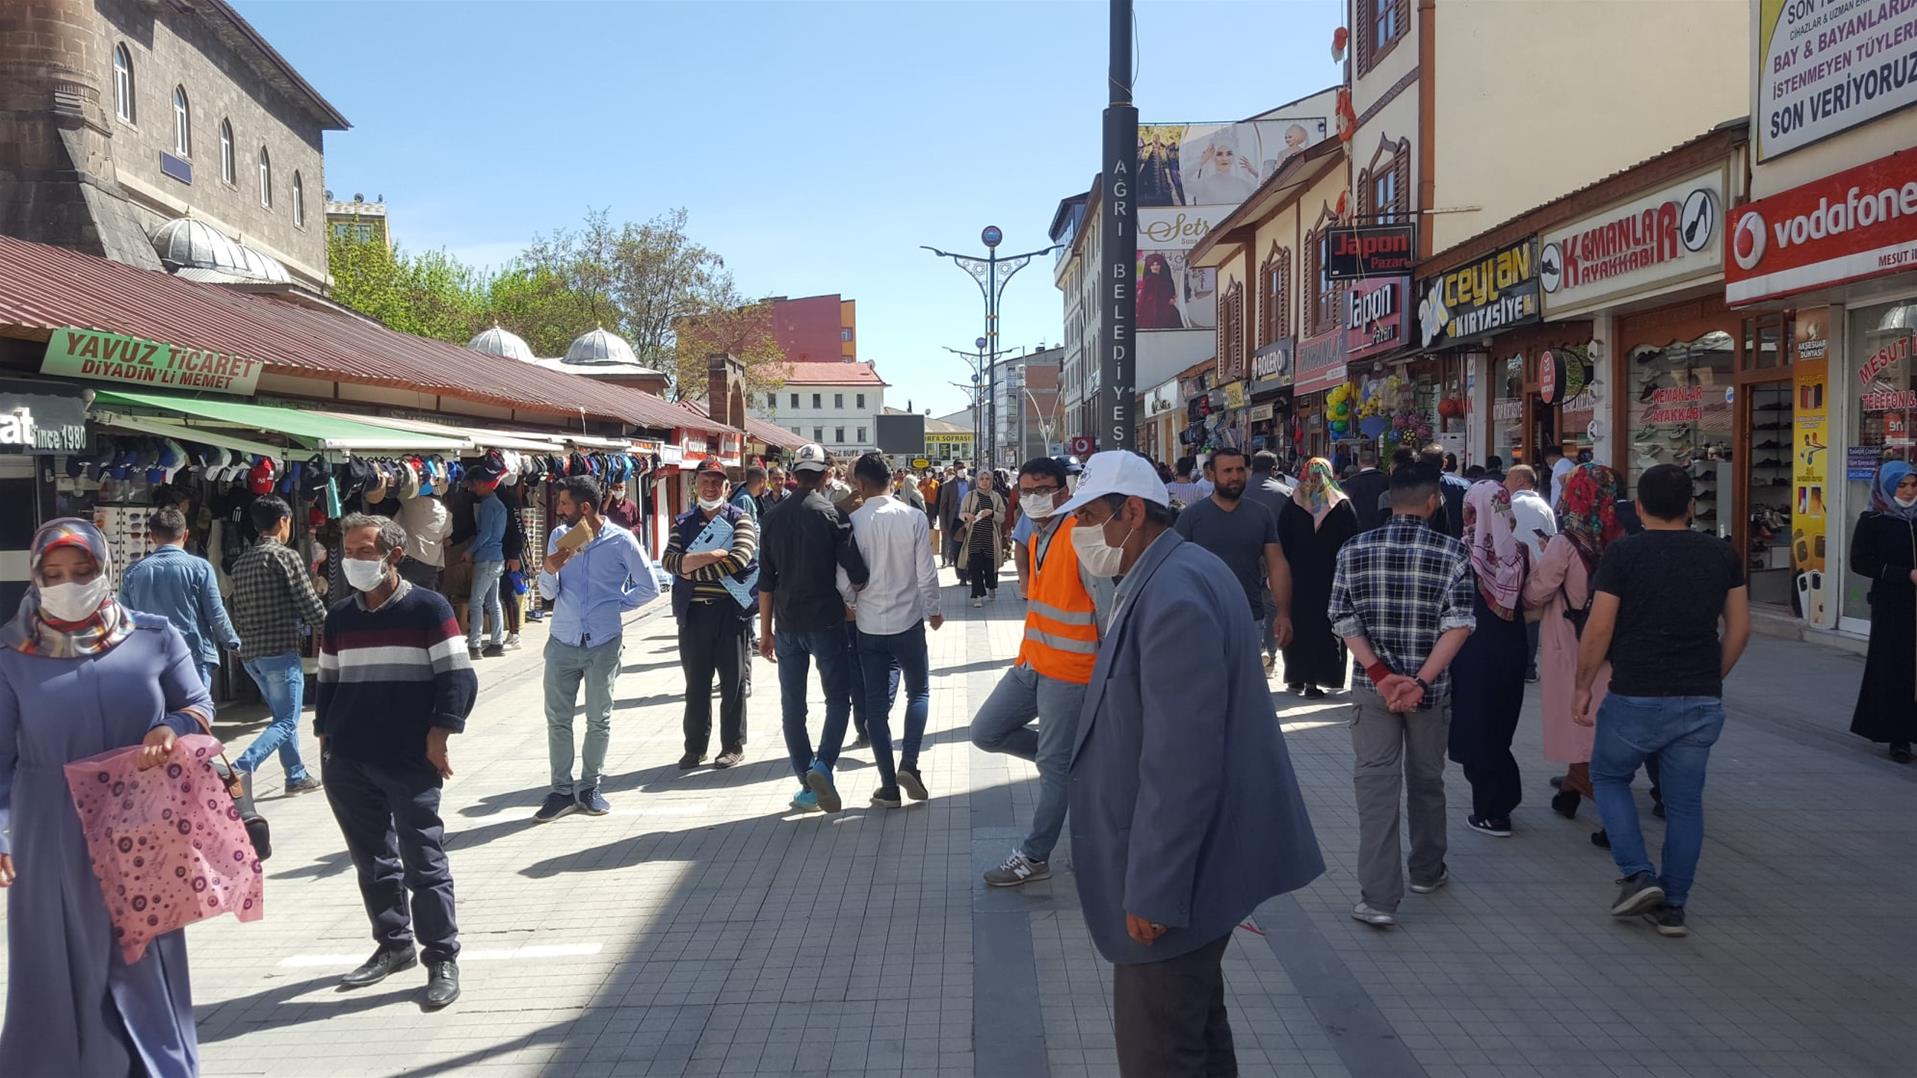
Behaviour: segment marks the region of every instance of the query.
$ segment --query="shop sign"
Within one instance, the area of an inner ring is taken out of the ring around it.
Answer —
[[[1756,159],[1762,163],[1865,122],[1917,103],[1917,4],[1907,0],[1760,0],[1754,46]]]
[[[1294,386],[1294,393],[1321,392],[1345,381],[1347,363],[1343,329],[1334,329],[1300,342],[1296,356]]]
[[[1419,310],[1421,342],[1427,348],[1446,346],[1489,335],[1511,327],[1538,321],[1541,315],[1538,246],[1534,236],[1432,278],[1422,283]]]
[[[1410,283],[1409,278],[1401,276],[1360,281],[1347,289],[1345,319],[1345,348],[1349,359],[1358,359],[1397,349],[1406,343],[1404,310]]]
[[[1275,391],[1292,383],[1294,342],[1290,337],[1266,345],[1254,352],[1251,358],[1252,374],[1251,394],[1255,396]]]
[[[1412,224],[1375,224],[1328,228],[1323,240],[1323,261],[1330,280],[1355,280],[1371,278],[1407,276],[1415,271],[1417,260],[1416,227]]]
[[[1539,396],[1544,404],[1553,404],[1557,395],[1560,381],[1559,359],[1551,350],[1545,350],[1540,353],[1538,365]]]
[[[680,446],[683,457],[687,460],[697,460],[703,458],[708,451],[708,440],[704,435],[685,432],[681,436]]]
[[[661,451],[662,443],[656,440],[634,438],[632,442],[633,452],[639,454],[657,454]]]
[[[226,353],[150,341],[138,338],[68,327],[54,330],[42,360],[41,373],[90,379],[140,387],[203,391],[249,396],[255,393],[263,362]]]
[[[0,378],[0,453],[19,454],[80,453],[87,448],[86,402],[79,391],[66,386]]]
[[[1870,482],[1874,479],[1881,462],[1882,448],[1874,445],[1848,446],[1846,453],[1846,466],[1847,480]]]
[[[1644,413],[1640,423],[1645,425],[1695,423],[1701,421],[1705,402],[1705,387],[1698,385],[1683,386],[1656,389],[1650,401],[1651,407]]]
[[[1157,416],[1173,410],[1177,407],[1178,391],[1175,379],[1155,386],[1146,400],[1146,416]]]
[[[1539,273],[1546,314],[1556,317],[1715,273],[1722,264],[1721,224],[1725,173],[1719,169],[1675,183],[1593,216],[1553,229],[1541,237]]]
[[[1249,414],[1249,421],[1256,422],[1271,420],[1274,416],[1275,410],[1272,404],[1267,403],[1253,406]]]
[[[1739,207],[1731,215],[1725,271],[1727,301],[1744,304],[1917,268],[1917,149],[1909,149]]]
[[[1232,382],[1223,387],[1223,397],[1225,408],[1230,409],[1239,409],[1245,407],[1247,402],[1247,387],[1245,382],[1241,380]]]
[[[1822,327],[1828,322],[1827,310],[1802,310],[1794,340],[1798,357],[1793,364],[1794,402],[1792,470],[1794,499],[1791,526],[1791,558],[1801,617],[1815,626],[1830,621],[1825,597],[1826,501],[1829,465],[1829,423],[1826,396],[1829,361],[1823,355]],[[1807,358],[1808,353],[1817,353],[1820,358]]]

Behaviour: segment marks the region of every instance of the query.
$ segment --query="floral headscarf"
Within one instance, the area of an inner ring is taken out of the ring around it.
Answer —
[[[99,654],[111,649],[132,633],[132,619],[111,595],[96,612],[75,628],[56,628],[40,615],[39,590],[43,558],[50,550],[67,545],[84,550],[94,559],[101,575],[110,578],[111,556],[106,539],[91,522],[69,516],[49,521],[36,532],[30,548],[32,585],[28,589],[13,620],[0,629],[0,647],[53,658],[69,658]]]
[[[1313,457],[1305,464],[1303,474],[1292,495],[1293,503],[1311,514],[1315,528],[1320,527],[1326,518],[1347,496],[1336,480],[1331,463],[1322,457]]]
[[[1609,544],[1622,537],[1625,531],[1617,519],[1616,507],[1620,494],[1621,484],[1615,470],[1593,462],[1575,466],[1563,479],[1559,531],[1571,540],[1589,569],[1594,568]]]
[[[1487,606],[1501,619],[1511,621],[1520,603],[1527,565],[1525,546],[1515,536],[1515,520],[1508,493],[1500,481],[1481,480],[1470,487],[1465,496],[1463,511],[1463,531],[1479,590]]]
[[[1872,505],[1876,512],[1907,521],[1917,521],[1917,505],[1907,509],[1897,504],[1894,498],[1895,490],[1904,477],[1914,470],[1910,464],[1901,460],[1887,460],[1880,465],[1872,490]]]

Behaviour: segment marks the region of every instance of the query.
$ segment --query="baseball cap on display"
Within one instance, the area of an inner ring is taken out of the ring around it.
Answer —
[[[270,458],[260,457],[248,472],[248,487],[254,495],[265,495],[273,493],[275,483],[273,462]]]
[[[793,472],[825,472],[829,465],[826,453],[822,446],[816,443],[807,443],[796,451],[789,467]]]
[[[1056,516],[1064,516],[1095,500],[1112,495],[1135,496],[1162,506],[1169,506],[1171,497],[1152,464],[1142,456],[1126,450],[1111,450],[1093,454],[1084,464],[1074,496],[1054,512]]]
[[[403,460],[399,462],[396,496],[402,500],[409,500],[418,496],[420,491],[420,482],[418,474],[411,461]]]

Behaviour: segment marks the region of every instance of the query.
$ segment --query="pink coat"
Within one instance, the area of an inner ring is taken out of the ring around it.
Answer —
[[[1549,539],[1542,557],[1532,568],[1523,590],[1526,609],[1543,608],[1538,661],[1543,719],[1543,754],[1548,761],[1569,764],[1590,762],[1595,727],[1578,725],[1571,717],[1580,644],[1571,621],[1564,616],[1567,610],[1582,609],[1589,595],[1589,576],[1572,540],[1562,534]],[[1601,666],[1593,686],[1591,713],[1594,717],[1608,690],[1612,666],[1607,662]]]

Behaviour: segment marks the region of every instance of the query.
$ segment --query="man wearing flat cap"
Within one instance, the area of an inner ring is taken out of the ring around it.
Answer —
[[[716,673],[720,688],[720,752],[713,765],[723,770],[742,761],[746,736],[744,695],[747,635],[751,618],[757,612],[758,542],[755,517],[727,500],[728,472],[715,458],[707,458],[695,475],[696,504],[675,520],[662,561],[665,570],[678,579],[671,591],[685,686],[683,770],[699,766],[710,748],[712,683]]]
[[[1073,498],[1055,511],[1076,516],[1069,537],[1081,567],[1119,582],[1078,725],[1070,775],[1069,823],[1080,904],[1097,950],[1113,964],[1114,1019],[1120,1074],[1130,1078],[1236,1074],[1221,962],[1234,930],[1265,899],[1303,887],[1323,872],[1322,857],[1298,789],[1262,669],[1259,646],[1241,586],[1223,560],[1174,533],[1169,494],[1148,460],[1128,451],[1107,451],[1089,458]]]

